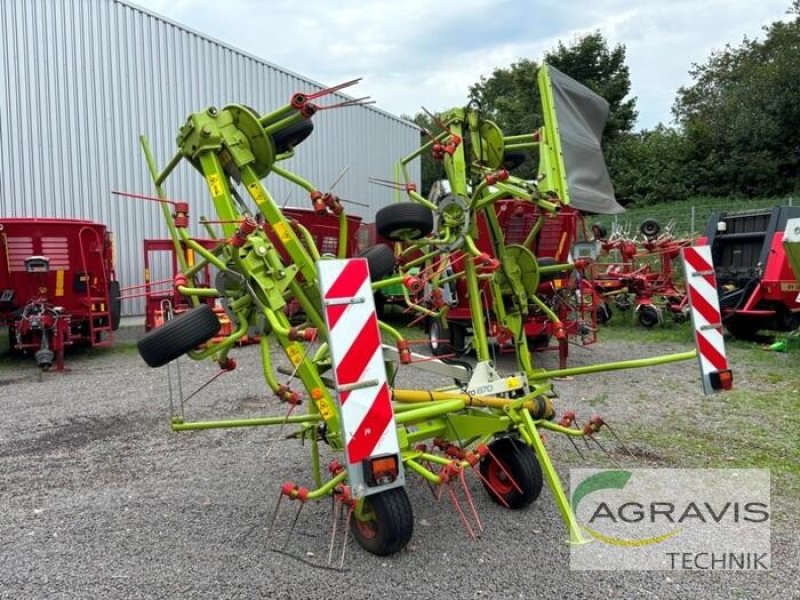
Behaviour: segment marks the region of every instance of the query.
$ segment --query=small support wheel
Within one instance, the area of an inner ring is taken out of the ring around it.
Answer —
[[[654,219],[647,219],[641,223],[640,228],[640,233],[644,236],[649,240],[655,239],[661,231],[661,227],[658,221]]]
[[[170,320],[164,325],[152,330],[139,340],[137,345],[140,355],[150,367],[160,367],[190,351],[213,337],[219,332],[221,325],[219,319],[209,304],[202,304]]]
[[[541,467],[533,450],[524,442],[510,438],[500,438],[489,444],[490,453],[480,461],[480,472],[484,479],[483,484],[493,501],[503,505],[503,501],[512,510],[522,509],[537,499],[543,487],[543,476]]]
[[[596,313],[597,322],[601,324],[605,324],[610,321],[613,313],[610,307],[607,302],[602,302],[597,306]]]
[[[446,329],[441,319],[435,318],[431,318],[428,322],[428,333],[429,345],[431,352],[434,356],[439,356],[455,352],[453,336],[454,332],[452,324]],[[463,335],[461,346],[463,347]]]
[[[416,240],[424,237],[433,231],[433,212],[425,206],[411,202],[401,202],[386,206],[377,212],[375,218],[377,233],[382,237],[394,241],[401,241]]]
[[[377,281],[392,274],[394,270],[396,262],[396,258],[392,250],[387,246],[383,244],[378,244],[359,253],[359,257],[367,260],[370,277],[373,282]]]
[[[380,556],[386,556],[397,553],[407,545],[413,534],[413,512],[405,488],[398,487],[364,497],[361,501],[360,510],[356,510],[351,520],[350,528],[354,538],[362,548],[373,554]]]
[[[653,328],[661,322],[661,318],[658,309],[651,305],[645,305],[639,308],[637,317],[639,324],[643,327],[649,329]]]

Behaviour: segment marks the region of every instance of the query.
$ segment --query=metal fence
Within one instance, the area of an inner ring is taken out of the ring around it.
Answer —
[[[782,199],[761,199],[753,200],[709,198],[694,201],[630,208],[624,214],[609,216],[598,216],[591,221],[603,224],[609,232],[616,228],[633,236],[638,233],[641,223],[647,219],[656,219],[662,228],[669,227],[671,232],[677,237],[691,237],[704,233],[710,216],[717,211],[732,212],[768,209],[779,206],[794,206],[800,202],[799,198],[789,197]]]

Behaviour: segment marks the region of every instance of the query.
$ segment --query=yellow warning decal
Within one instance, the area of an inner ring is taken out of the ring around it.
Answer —
[[[302,347],[298,344],[291,344],[286,348],[286,352],[290,360],[295,367],[302,362],[303,358],[303,354]]]
[[[212,197],[216,198],[224,194],[224,187],[221,179],[218,174],[212,173],[207,176],[207,181],[210,192]]]
[[[64,270],[56,270],[56,285],[55,296],[59,297],[64,295]]]
[[[323,419],[327,421],[331,419],[335,415],[330,405],[330,402],[324,397],[321,398],[314,401]]]
[[[281,222],[277,222],[273,228],[276,233],[281,241],[286,242],[291,241],[291,232],[287,224]]]
[[[518,378],[511,376],[513,377],[508,377],[506,380],[506,384],[510,390],[511,389],[516,388],[521,386],[520,380]]]
[[[262,187],[260,186],[258,181],[255,181],[247,186],[252,198],[254,199],[257,204],[261,205],[267,201],[266,195]]]
[[[146,268],[144,273],[145,283],[149,283],[151,279],[151,272],[149,268]]]

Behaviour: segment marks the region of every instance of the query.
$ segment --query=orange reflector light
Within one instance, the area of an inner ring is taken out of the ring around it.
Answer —
[[[733,378],[732,371],[729,369],[719,371],[710,373],[709,376],[712,388],[716,390],[730,390],[733,386]]]
[[[372,458],[367,460],[365,466],[365,480],[368,486],[372,487],[392,483],[397,479],[399,470],[398,467],[398,459],[397,455],[385,455]]]

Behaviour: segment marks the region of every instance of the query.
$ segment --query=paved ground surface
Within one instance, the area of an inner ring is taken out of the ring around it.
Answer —
[[[773,526],[773,570],[768,573],[571,572],[564,528],[548,491],[526,511],[510,513],[490,501],[475,478],[470,484],[486,528],[481,540],[469,541],[453,510],[433,503],[429,491],[422,485],[408,486],[417,525],[409,548],[391,559],[371,556],[350,542],[343,572],[325,568],[332,512],[328,502],[312,503],[302,513],[295,536],[280,553],[292,511],[288,507],[270,540],[265,532],[280,483],[288,479],[308,481],[308,449],[294,442],[281,442],[264,461],[274,429],[172,433],[169,429],[165,371],[148,369],[133,349],[123,349],[69,357],[69,373],[40,375],[29,362],[0,364],[0,598],[373,598],[755,598],[787,599],[800,597],[797,582],[800,559],[796,513],[779,515]],[[662,464],[657,449],[638,446],[631,432],[640,423],[661,419],[666,408],[653,399],[653,390],[668,380],[676,402],[688,409],[700,399],[694,365],[677,364],[646,371],[621,372],[557,383],[564,404],[586,415],[602,405],[603,413],[646,459],[643,464]],[[240,368],[219,380],[192,401],[191,414],[197,418],[275,413],[280,410],[265,392],[255,346],[237,351]],[[605,342],[591,351],[576,349],[572,356],[577,363],[658,352],[657,347]],[[551,440],[551,453],[565,479],[568,466],[580,464],[567,441]],[[214,372],[211,366],[184,362],[183,380],[204,381]],[[425,376],[403,373],[398,384],[424,386]],[[775,505],[796,511],[796,503],[776,489]],[[610,464],[602,455],[595,454],[597,466]]]

